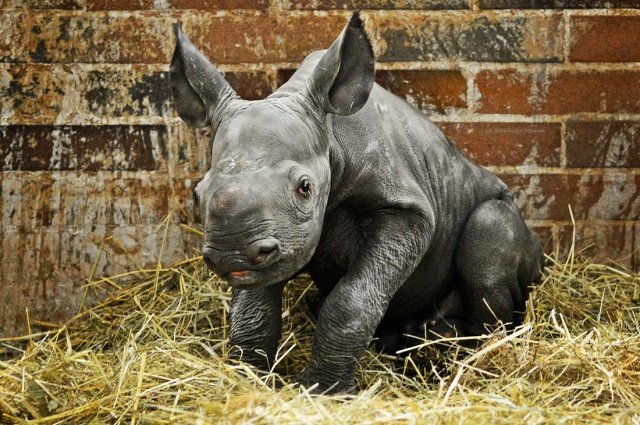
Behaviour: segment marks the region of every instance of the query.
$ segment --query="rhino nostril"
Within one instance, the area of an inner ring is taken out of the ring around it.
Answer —
[[[274,247],[273,249],[263,250],[262,249],[259,253],[253,260],[256,264],[262,263],[265,258],[270,254],[278,250]]]
[[[204,260],[204,261],[207,267],[211,270],[214,268],[213,262],[207,257],[205,255]]]
[[[204,247],[202,251],[203,258],[205,263],[209,269],[213,270],[214,266],[214,264],[211,258],[213,252],[212,248]]]
[[[277,253],[280,249],[280,245],[278,241],[274,238],[268,238],[255,243],[249,248],[247,254],[252,260],[255,264],[259,264],[265,261],[269,257]]]

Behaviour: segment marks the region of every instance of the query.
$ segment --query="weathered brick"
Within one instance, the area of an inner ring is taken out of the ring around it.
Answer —
[[[554,243],[553,226],[546,226],[532,225],[528,223],[528,227],[539,242],[544,252],[548,254],[552,253],[555,247]]]
[[[298,63],[309,53],[316,50],[328,48],[345,26],[345,17],[337,15],[317,15],[313,14],[289,15],[260,14],[243,16],[237,15],[229,15],[222,17],[210,15],[194,16],[184,20],[185,31],[193,42],[198,46],[213,63],[291,62]],[[224,40],[224,42],[212,43],[211,40]]]
[[[164,220],[170,212],[169,201],[169,196],[171,192],[171,184],[164,176],[156,175],[147,175],[138,177],[112,180],[109,184],[109,199],[112,210],[111,224],[118,226],[132,226],[143,224],[156,225]]]
[[[640,42],[640,15],[632,16],[571,16],[571,34],[569,60],[575,62],[640,62]]]
[[[171,23],[175,20],[167,16],[116,15],[96,14],[61,15],[50,11],[38,12],[23,12],[7,12],[3,18],[6,34],[2,39],[5,43],[0,45],[0,60],[16,62],[64,63],[168,63],[173,46]]]
[[[560,165],[561,125],[556,123],[511,123],[493,122],[489,123],[479,122],[470,123],[438,122],[437,124],[447,136],[451,138],[472,160],[483,165],[509,166],[526,165],[547,166],[551,167]]]
[[[2,124],[19,123],[30,123],[46,121],[52,122],[60,113],[63,107],[64,93],[70,91],[68,78],[61,68],[52,73],[46,65],[37,65],[27,66],[16,64],[0,64],[0,119]]]
[[[357,10],[361,9],[368,10],[376,10],[380,9],[389,10],[415,9],[420,10],[470,9],[470,0],[372,0],[317,0],[313,1],[297,0],[289,2],[292,9],[307,10],[330,10],[334,9]]]
[[[58,223],[57,213],[59,201],[55,182],[51,174],[37,173],[20,173],[16,176],[12,173],[7,173],[2,181],[2,228],[25,232],[34,228],[54,226]]]
[[[640,266],[640,255],[637,250],[638,244],[638,230],[640,230],[640,223],[636,222],[627,223],[611,222],[598,223],[586,222],[578,222],[575,227],[575,244],[573,238],[574,228],[570,223],[562,226],[558,226],[556,248],[561,259],[566,259],[573,244],[575,255],[585,256],[596,262],[610,263],[615,262],[632,270],[638,270]]]
[[[17,8],[38,9],[61,9],[66,10],[79,9],[84,7],[84,0],[0,0],[0,9],[13,9]]]
[[[640,7],[640,1],[636,0],[480,0],[480,8],[485,9],[563,9],[568,8],[577,9],[600,8],[635,8]]]
[[[225,78],[233,88],[234,88],[238,95],[247,100],[258,100],[266,97],[274,91],[275,80],[267,73],[263,71],[256,71],[252,72],[228,72],[224,73]]]
[[[640,168],[640,122],[624,121],[605,122],[601,121],[593,122],[569,121],[566,126],[567,130],[566,139],[566,148],[567,166],[573,168],[617,167]]]
[[[0,22],[5,24],[7,36],[0,40],[0,61],[54,63],[169,63],[174,45],[171,27],[177,18],[166,15],[138,15],[84,14],[63,16],[46,12],[33,13],[11,12],[0,18]],[[292,62],[299,62],[311,51],[329,47],[345,25],[344,16],[325,15],[303,15],[281,16],[277,14],[261,13],[216,15],[211,13],[184,13],[179,20],[191,40],[215,63]]]
[[[511,62],[558,62],[562,60],[562,38],[556,35],[562,32],[563,24],[561,14],[516,14],[504,15],[492,13],[435,15],[413,12],[407,12],[400,14],[382,14],[373,16],[375,30],[374,39],[382,39],[379,60],[383,62],[404,61],[432,61],[437,60]]]
[[[168,108],[170,95],[167,74],[142,68],[119,67],[119,68],[106,67],[102,69],[86,68],[79,66],[27,64],[0,64],[0,90],[8,94],[0,100],[1,116],[2,124],[84,124],[92,122],[101,123],[103,118],[108,117],[112,120],[117,117],[140,116],[161,116],[163,110]]]
[[[173,104],[170,91],[168,74],[145,65],[130,66],[118,65],[104,65],[88,68],[78,65],[0,64],[0,94],[4,94],[0,99],[0,124],[101,124],[106,118],[111,124],[119,118],[134,117],[160,117],[173,114]],[[264,71],[226,72],[225,77],[241,96],[249,100],[265,98],[273,91],[274,80]]]
[[[58,279],[56,272],[60,247],[55,233],[48,230],[41,230],[29,232],[15,229],[5,229],[4,236],[2,243],[4,252],[12,255],[5,255],[1,267],[4,275],[14,277],[0,282],[0,291],[3,295],[3,316],[0,320],[6,322],[0,332],[6,333],[8,328],[14,331],[18,329],[26,331],[26,314],[25,307],[28,307],[31,320],[40,320],[42,311],[47,308],[53,310],[62,305],[64,309],[66,298],[56,299],[52,295]]]
[[[209,127],[197,129],[188,126],[183,122],[177,122],[167,127],[167,162],[171,164],[177,177],[182,180],[191,178],[194,172],[203,177],[208,170],[211,163],[211,143],[212,135]]]
[[[56,182],[56,189],[59,194],[60,202],[61,226],[82,228],[93,225],[117,226],[158,225],[167,217],[170,211],[169,200],[171,192],[171,185],[165,173],[156,172],[139,172],[134,175],[122,176],[116,173],[108,174],[69,173]]]
[[[153,0],[86,0],[88,10],[134,10],[157,9],[194,9],[210,11],[219,10],[242,9],[259,9],[263,10],[269,8],[269,0],[168,0],[161,2]]]
[[[157,169],[163,164],[166,153],[166,128],[162,126],[10,126],[0,128],[0,157],[4,158],[4,162],[0,167],[4,171],[12,171],[16,170],[33,171],[49,170],[56,171],[90,171],[107,170],[116,171]]]
[[[640,92],[636,89],[640,84],[640,71],[632,70],[567,70],[545,67],[532,71],[525,71],[510,69],[480,71],[476,77],[475,84],[479,95],[478,112],[487,113],[522,114],[528,115],[539,114],[561,114],[587,112],[616,113],[640,113]]]
[[[466,108],[467,104],[466,98],[467,86],[466,80],[460,71],[454,70],[410,70],[388,71],[382,70],[376,72],[376,81],[381,85],[397,95],[406,98],[410,103],[428,113],[444,113],[450,108]]]
[[[172,184],[165,173],[153,172],[140,172],[123,176],[119,173],[64,173],[54,177],[49,173],[5,173],[2,183],[2,228],[27,229],[42,227],[49,227],[66,230],[96,226],[158,225],[169,215]]]
[[[136,269],[150,268],[156,266],[162,246],[162,264],[169,264],[184,258],[185,234],[176,224],[170,224],[166,240],[164,236],[164,229],[154,225],[121,226],[113,227],[97,226],[69,229],[9,229],[0,243],[4,252],[11,252],[0,264],[1,274],[21,277],[0,280],[0,291],[3,295],[0,312],[0,335],[26,334],[26,318],[25,307],[29,307],[29,314],[32,321],[39,320],[54,323],[62,323],[77,313],[85,292],[84,285],[95,269],[94,281],[103,276],[111,276]],[[91,288],[85,301],[89,306],[95,303],[96,298],[107,293],[105,284],[103,288]],[[32,323],[32,330],[37,331],[36,327]]]
[[[629,174],[595,175],[543,174],[530,175],[508,174],[499,175],[511,189],[525,219],[534,220],[570,220],[568,206],[570,204],[576,220],[624,220],[637,219],[640,213],[640,175]]]
[[[292,69],[286,68],[288,69],[278,69],[276,74],[277,86],[279,87],[286,83],[296,71],[296,69]]]

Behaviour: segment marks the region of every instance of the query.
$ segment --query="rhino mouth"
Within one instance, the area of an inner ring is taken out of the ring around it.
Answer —
[[[240,261],[224,266],[218,266],[208,257],[204,256],[205,263],[210,270],[233,287],[242,288],[260,288],[281,281],[293,273],[288,273],[284,259],[286,258],[281,255],[270,255],[259,263],[247,261]]]
[[[259,288],[267,286],[271,283],[267,279],[270,272],[269,270],[241,270],[227,273],[221,276],[219,276],[231,286],[237,288]]]

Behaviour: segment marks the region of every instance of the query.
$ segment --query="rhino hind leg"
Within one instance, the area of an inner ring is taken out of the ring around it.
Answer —
[[[531,285],[540,281],[544,260],[542,249],[525,224],[512,198],[509,195],[502,199],[486,201],[477,207],[465,225],[457,246],[455,257],[455,263],[460,280],[458,289],[463,311],[460,324],[462,332],[469,336],[485,334],[500,323],[512,328],[522,323]]]

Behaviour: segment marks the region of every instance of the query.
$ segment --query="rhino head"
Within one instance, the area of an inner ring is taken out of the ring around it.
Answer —
[[[330,146],[326,120],[328,114],[348,115],[357,112],[366,102],[373,84],[374,67],[373,52],[357,12],[329,49],[309,55],[307,71],[302,70],[271,96],[259,101],[246,101],[238,96],[222,75],[192,43],[176,23],[174,27],[176,43],[170,69],[171,88],[178,114],[188,124],[195,127],[212,126],[212,165],[193,193],[195,203],[200,210],[205,234],[202,252],[208,267],[236,288],[258,288],[284,281],[299,272],[311,259],[319,242],[331,186]]]

